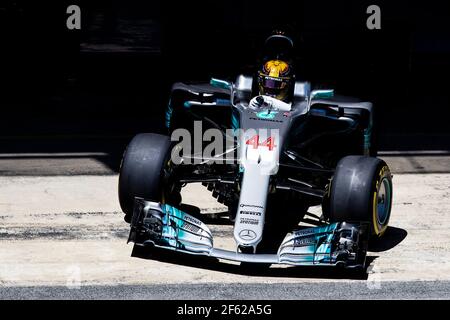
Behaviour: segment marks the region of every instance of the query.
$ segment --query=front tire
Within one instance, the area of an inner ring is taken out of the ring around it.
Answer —
[[[340,160],[331,183],[329,209],[328,213],[330,221],[337,222],[350,221],[360,221],[369,223],[372,235],[379,237],[383,235],[388,226],[392,204],[392,177],[389,169],[387,165],[383,160],[376,158],[364,156],[347,156]]]
[[[124,154],[120,168],[118,192],[120,205],[125,215],[125,221],[130,222],[133,212],[134,201],[135,197],[141,197],[145,199],[160,202],[163,196],[163,169],[170,156],[171,142],[168,136],[150,133],[143,133],[135,136],[129,144]]]

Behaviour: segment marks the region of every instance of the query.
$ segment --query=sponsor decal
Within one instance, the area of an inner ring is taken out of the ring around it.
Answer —
[[[257,208],[264,209],[264,207],[257,205],[241,204],[240,203],[240,207],[246,207]]]
[[[313,237],[310,237],[306,238],[294,239],[294,246],[305,246],[312,245],[316,243],[316,239]]]
[[[258,118],[263,119],[274,119],[278,112],[279,111],[273,111],[269,112],[269,110],[262,110],[264,111],[257,112],[256,115]]]
[[[201,233],[201,229],[195,225],[192,224],[187,222],[184,222],[181,228],[185,230],[189,231],[196,234],[199,233]]]
[[[293,232],[293,235],[296,237],[310,235],[314,235],[315,233],[315,231],[310,229],[306,229],[304,230],[300,230]]]
[[[280,123],[284,122],[282,120],[278,120],[265,118],[259,118],[251,117],[248,119],[253,120],[266,121]]]
[[[199,220],[190,216],[186,215],[185,214],[182,218],[187,221],[194,224],[199,225],[201,225],[202,222]]]
[[[241,216],[242,215],[246,215],[261,216],[262,214],[261,212],[251,211],[240,211]]]
[[[259,224],[259,220],[258,219],[244,218],[240,218],[240,224],[246,224],[257,225]]]
[[[251,230],[247,229],[243,229],[245,230],[240,231],[239,236],[241,239],[246,240],[254,240],[256,237],[257,236],[255,232]]]

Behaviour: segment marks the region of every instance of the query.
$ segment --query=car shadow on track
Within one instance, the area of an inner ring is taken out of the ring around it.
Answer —
[[[259,264],[249,264],[241,265],[234,263],[221,262],[215,258],[200,256],[195,256],[158,248],[148,247],[134,246],[131,256],[133,257],[157,261],[179,265],[204,269],[214,271],[224,272],[239,275],[266,277],[285,278],[306,278],[337,279],[366,280],[368,277],[367,270],[345,269],[337,267],[324,267],[320,266],[302,267],[273,267],[269,268]],[[369,266],[376,257],[367,256],[367,266]]]
[[[378,239],[374,239],[369,242],[369,246],[368,251],[373,252],[382,252],[390,250],[395,247],[399,244],[406,238],[408,234],[406,230],[399,228],[389,226],[386,231],[382,237]]]

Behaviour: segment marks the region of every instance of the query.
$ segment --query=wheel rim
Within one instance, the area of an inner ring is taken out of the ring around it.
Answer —
[[[378,223],[383,226],[386,222],[389,216],[391,197],[391,190],[389,182],[385,177],[381,182],[379,189],[377,193],[377,217]]]

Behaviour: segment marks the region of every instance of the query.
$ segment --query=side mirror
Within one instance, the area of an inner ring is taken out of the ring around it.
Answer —
[[[211,78],[210,82],[210,86],[211,85],[218,88],[227,89],[229,90],[232,89],[232,85],[231,83],[227,81],[214,78]]]
[[[334,96],[334,90],[332,89],[328,90],[313,90],[310,95],[310,100],[314,99],[315,98],[323,99],[330,98]]]

